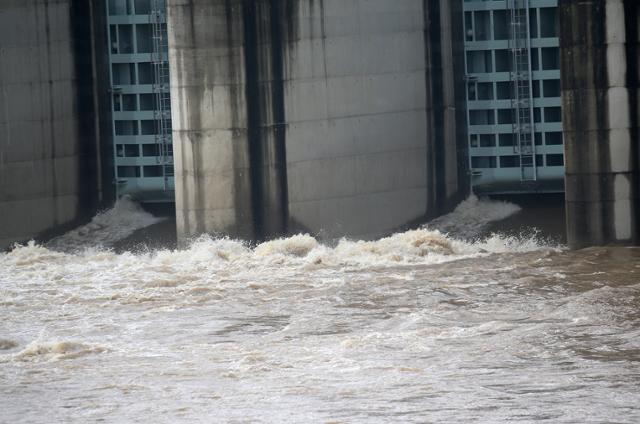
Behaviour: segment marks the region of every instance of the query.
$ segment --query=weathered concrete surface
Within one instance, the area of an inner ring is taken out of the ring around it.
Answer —
[[[639,176],[638,105],[638,40],[638,6],[635,1],[609,0],[589,0],[577,2],[565,0],[559,3],[561,33],[560,37],[566,179],[567,231],[569,245],[576,247],[614,243],[637,244],[640,239],[638,220],[640,196]]]
[[[445,1],[405,0],[401,2],[353,0],[169,0],[168,17],[176,173],[176,201],[178,232],[184,239],[207,231],[257,239],[303,230],[329,237],[347,236],[374,237],[423,220],[446,210],[466,192],[466,154],[456,149],[465,142],[461,132],[462,78],[456,79],[454,74],[462,75],[462,34],[452,37],[453,22],[461,22],[460,8]]]
[[[290,218],[306,227],[332,237],[347,235],[372,238],[445,210],[449,201],[459,194],[456,142],[456,103],[453,69],[450,2],[329,1],[299,1],[297,36],[287,44],[285,95],[287,126],[286,141]]]
[[[176,0],[167,3],[167,14],[171,76],[173,138],[175,169],[177,231],[186,237],[208,232],[216,232],[243,237],[252,237],[254,229],[252,209],[251,180],[245,70],[243,11],[242,1]]]
[[[464,35],[459,27],[462,17],[462,3],[438,0],[424,1],[425,17],[427,79],[427,126],[429,130],[427,140],[429,165],[434,172],[428,178],[430,186],[428,192],[430,197],[428,208],[431,214],[439,215],[449,211],[463,199],[470,191],[470,183],[466,118],[466,98],[463,78],[465,74],[464,53]]]
[[[3,0],[0,4],[0,249],[8,247],[11,243],[39,236],[75,222],[92,213],[103,198],[102,185],[109,177],[102,174],[99,157],[104,145],[101,141],[108,127],[97,118],[99,109],[108,110],[108,97],[102,84],[93,84],[98,78],[95,66],[101,61],[92,53],[96,43],[101,43],[100,33],[95,33],[91,22],[100,21],[104,6],[86,1],[56,0]]]

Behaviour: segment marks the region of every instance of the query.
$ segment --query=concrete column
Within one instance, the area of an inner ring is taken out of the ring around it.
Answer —
[[[464,68],[464,35],[459,26],[463,19],[461,2],[451,2],[447,0],[424,0],[425,20],[425,44],[427,111],[428,132],[427,143],[429,151],[430,182],[428,210],[430,216],[437,216],[450,210],[469,194],[470,185],[466,126]]]
[[[100,156],[111,144],[109,126],[109,96],[107,92],[108,71],[102,53],[95,50],[105,46],[104,2],[97,0],[5,0],[0,2],[0,249],[32,238],[43,239],[76,225],[92,216],[99,205],[107,199],[102,194],[105,186],[112,186],[107,170],[100,171]]]
[[[246,110],[242,15],[242,4],[240,0],[219,1],[197,0],[169,0],[167,4],[167,19],[171,76],[172,117],[175,171],[177,230],[182,237],[190,237],[207,232],[220,232],[238,236],[251,237],[253,233],[250,192],[249,153]]]
[[[586,0],[578,2],[566,0],[559,3],[564,136],[565,148],[567,222],[568,243],[574,248],[612,243],[635,244],[639,241],[638,226],[638,136],[637,63],[638,25],[635,1],[609,0]]]
[[[466,178],[458,147],[466,145],[464,134],[459,131],[463,94],[461,33],[457,35],[455,22],[462,22],[460,5],[443,0],[364,1],[288,0],[168,0],[168,12],[178,231],[182,239],[206,232],[258,239],[281,235],[289,230],[308,232],[330,238],[346,236],[369,238],[388,234],[449,210],[466,193]]]
[[[245,36],[244,51],[246,67],[248,135],[251,171],[252,201],[254,228],[254,238],[267,239],[282,235],[287,232],[288,218],[286,156],[285,136],[286,126],[284,107],[284,63],[285,39],[290,30],[292,0],[245,0],[243,5],[244,11],[244,32]]]
[[[468,149],[468,141],[466,131],[466,85],[463,77],[465,73],[464,46],[464,33],[459,26],[463,19],[462,2],[453,2],[446,0],[438,0],[440,4],[442,28],[442,44],[444,96],[445,150],[446,161],[445,174],[445,203],[440,209],[442,213],[448,212],[467,196],[470,191],[470,183]]]
[[[175,165],[177,226],[180,239],[186,239],[203,233],[222,234],[251,239],[260,239],[285,232],[286,224],[286,176],[284,172],[283,131],[279,126],[282,121],[282,76],[281,59],[273,60],[280,36],[280,2],[239,0],[168,0],[167,14],[171,76],[172,112]]]

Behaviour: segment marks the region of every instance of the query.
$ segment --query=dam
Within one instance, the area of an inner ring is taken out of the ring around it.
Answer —
[[[289,227],[333,237],[348,234],[359,237],[379,236],[452,207],[466,195],[466,172],[461,125],[463,118],[461,81],[446,79],[463,58],[453,50],[452,12],[435,7],[425,10],[421,1],[398,4],[379,2],[364,10],[355,3],[349,8],[336,2],[194,2],[168,2],[169,41],[176,166],[176,208],[179,234],[187,236],[216,231],[252,238],[263,238],[287,232]],[[425,33],[424,19],[443,21],[445,30],[436,35]],[[443,124],[439,132],[429,122]]]
[[[640,250],[638,246],[638,5],[622,0],[280,0],[1,0],[0,5],[0,422],[23,423],[385,423],[640,423]],[[175,209],[175,219],[158,216],[161,208]],[[516,196],[526,196],[529,203],[514,203]]]
[[[636,244],[638,239],[638,150],[636,136],[636,66],[626,58],[634,57],[637,25],[633,2],[606,0],[581,2],[536,0],[361,2],[296,0],[280,1],[117,0],[84,2],[80,1],[6,1],[0,9],[5,35],[0,42],[3,57],[0,161],[2,226],[0,233],[2,247],[34,237],[45,238],[86,221],[94,212],[126,194],[142,202],[175,202],[178,237],[184,241],[205,233],[259,240],[303,232],[331,239],[343,236],[369,239],[418,225],[449,211],[469,194],[566,193],[568,243],[574,247],[609,243]],[[16,37],[15,21],[27,22],[29,38]]]

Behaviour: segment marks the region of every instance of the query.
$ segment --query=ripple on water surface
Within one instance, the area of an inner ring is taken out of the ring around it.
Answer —
[[[431,229],[419,229],[372,241],[341,240],[330,247],[305,234],[251,246],[235,240],[200,238],[187,249],[117,254],[101,248],[84,248],[65,253],[31,243],[0,255],[0,411],[7,422],[209,422],[453,422],[639,422],[640,380],[640,266],[639,249],[607,248],[571,252],[530,237],[492,236],[468,242]]]

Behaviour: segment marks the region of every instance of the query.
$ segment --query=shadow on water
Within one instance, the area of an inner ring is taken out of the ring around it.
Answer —
[[[524,195],[499,195],[491,196],[491,199],[514,203],[521,207],[520,211],[505,219],[491,223],[487,227],[483,233],[487,235],[494,233],[513,235],[528,234],[535,230],[541,238],[549,240],[555,243],[566,244],[564,194],[526,194]],[[154,216],[164,218],[163,221],[138,230],[129,236],[115,243],[113,247],[116,252],[168,249],[172,250],[177,248],[175,204],[170,203],[161,203],[157,204],[142,204],[143,208]]]
[[[162,221],[138,230],[129,236],[114,243],[112,248],[118,253],[122,253],[126,251],[138,251],[168,249],[172,250],[177,248],[175,204],[171,203],[148,203],[142,205],[143,209],[155,216],[163,219]]]
[[[489,234],[495,232],[511,235],[516,235],[531,232],[533,228],[537,230],[542,238],[551,240],[556,243],[565,244],[567,239],[565,217],[565,200],[563,194],[521,194],[517,195],[499,195],[489,196],[494,200],[500,200],[514,203],[521,207],[520,211],[505,219],[490,224],[487,230]]]

